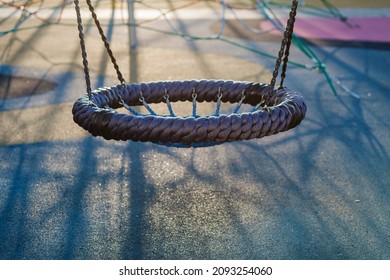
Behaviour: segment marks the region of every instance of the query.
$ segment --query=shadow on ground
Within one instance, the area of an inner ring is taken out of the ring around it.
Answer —
[[[364,116],[365,112],[361,101],[350,99],[348,103],[329,101],[309,100],[309,114],[301,126],[292,131],[263,139],[200,149],[177,149],[151,144],[114,142],[88,137],[81,140],[50,142],[0,147],[1,161],[0,238],[1,259],[385,259],[390,257],[389,244],[389,173],[390,161],[382,140],[376,137]]]

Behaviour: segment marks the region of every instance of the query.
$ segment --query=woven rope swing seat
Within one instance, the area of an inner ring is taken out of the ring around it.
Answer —
[[[119,85],[91,90],[78,0],[75,0],[80,40],[87,85],[87,94],[76,101],[72,110],[75,122],[94,136],[101,136],[108,140],[128,140],[155,143],[179,147],[204,147],[223,143],[264,137],[294,128],[303,120],[306,112],[306,105],[300,94],[282,85],[286,70],[294,20],[298,1],[293,1],[292,7],[273,76],[270,84],[250,82],[215,80],[162,81],[136,84],[126,84],[113,56],[90,1],[87,0],[88,5],[121,82]],[[193,106],[192,114],[188,116],[176,116],[172,108],[171,103],[180,101],[192,102]],[[216,109],[214,114],[206,116],[199,116],[196,111],[196,105],[200,102],[216,102]],[[157,115],[148,104],[166,103],[170,114]],[[221,103],[231,103],[236,105],[230,114],[220,114]],[[281,84],[276,89],[274,85],[283,56],[284,60]],[[150,112],[142,115],[132,107],[142,105]],[[250,112],[239,112],[243,103],[254,107]],[[131,113],[120,113],[116,109],[124,107]]]

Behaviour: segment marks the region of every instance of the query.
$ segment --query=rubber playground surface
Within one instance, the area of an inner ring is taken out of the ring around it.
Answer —
[[[0,234],[0,259],[386,259],[390,259],[390,133],[389,96],[390,35],[388,30],[390,5],[385,1],[333,1],[348,18],[351,26],[339,20],[306,14],[301,6],[298,11],[296,34],[302,36],[326,67],[338,93],[334,94],[323,73],[298,66],[313,64],[297,47],[292,47],[285,85],[302,94],[308,108],[306,117],[299,126],[286,132],[256,140],[234,142],[210,147],[181,149],[150,143],[110,141],[89,134],[72,121],[72,105],[86,90],[73,5],[67,5],[63,11],[61,23],[36,27],[43,22],[36,16],[32,16],[15,30],[15,22],[20,16],[14,8],[0,7]],[[162,80],[209,79],[269,82],[276,60],[247,50],[253,49],[276,56],[280,46],[280,35],[276,32],[261,36],[248,32],[248,26],[265,29],[272,27],[246,10],[237,10],[237,14],[245,20],[244,25],[235,21],[233,14],[227,12],[223,40],[186,40],[182,37],[155,32],[154,28],[170,28],[169,23],[182,32],[194,36],[211,36],[220,30],[221,6],[201,4],[178,10],[173,17],[156,19],[152,9],[139,5],[136,20],[146,24],[147,28],[137,28],[138,49],[129,55],[128,30],[118,2],[113,11],[111,1],[96,3],[106,33],[125,78],[132,83]],[[116,75],[86,7],[82,5],[92,88],[117,84]],[[176,114],[191,114],[191,104],[175,106]],[[212,115],[215,105],[200,104],[199,113]],[[48,6],[61,3],[53,0],[45,2]],[[247,48],[236,46],[225,41],[240,43]],[[157,3],[163,8],[173,4]],[[320,1],[312,1],[312,5],[319,5]]]

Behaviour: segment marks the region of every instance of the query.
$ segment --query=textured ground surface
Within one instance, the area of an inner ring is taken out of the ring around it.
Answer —
[[[72,122],[71,105],[85,90],[76,29],[72,26],[57,25],[9,34],[0,38],[1,60],[1,74],[43,79],[56,83],[57,87],[45,93],[15,98],[2,97],[0,103],[0,259],[390,259],[390,132],[388,68],[390,64],[389,48],[382,44],[380,48],[354,48],[343,46],[312,47],[333,75],[362,98],[356,99],[340,89],[338,98],[333,95],[322,74],[295,67],[289,69],[286,84],[303,94],[308,107],[306,119],[296,129],[263,139],[196,149],[177,149],[151,144],[107,141],[89,136]],[[268,81],[274,61],[219,41],[190,41],[145,30],[138,31],[140,43],[137,53],[129,60],[126,27],[117,26],[107,30],[121,67],[128,80],[139,81],[200,78]],[[87,28],[90,64],[94,87],[116,82],[114,72],[104,52],[96,30]],[[177,25],[194,34],[214,33],[216,21],[193,19]],[[235,38],[246,45],[277,54],[279,42]],[[292,49],[292,60],[304,63],[311,63],[296,49]],[[7,30],[11,23],[3,21],[1,27]],[[159,21],[153,25],[161,26],[166,23]],[[204,112],[213,110],[205,106]]]

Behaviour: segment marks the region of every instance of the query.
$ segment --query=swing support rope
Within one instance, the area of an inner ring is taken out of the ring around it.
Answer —
[[[298,125],[304,117],[306,112],[306,106],[300,94],[282,86],[286,73],[289,53],[298,1],[293,0],[291,9],[270,85],[262,83],[214,80],[166,81],[136,84],[126,84],[90,0],[86,0],[88,6],[108,54],[115,68],[120,85],[91,90],[88,62],[79,4],[79,0],[74,0],[87,90],[87,95],[77,100],[73,107],[73,113],[75,122],[95,136],[101,136],[106,139],[127,140],[150,142],[179,147],[201,147],[219,144],[226,142],[259,138],[288,130]],[[170,102],[189,101],[193,103],[193,111],[191,116],[179,117],[174,114]],[[205,116],[199,116],[196,112],[196,103],[205,101],[217,103],[215,115]],[[167,103],[170,115],[157,115],[148,104],[163,102]],[[226,103],[237,103],[236,107],[231,115],[220,115],[221,102]],[[238,113],[242,104],[250,104],[255,108],[250,112]],[[141,114],[130,107],[142,105],[148,110],[150,114]],[[114,110],[121,107],[128,108],[132,115],[119,113]],[[275,89],[276,80],[283,60],[280,85]]]
[[[91,98],[91,86],[86,48],[85,43],[82,20],[80,10],[79,0],[74,0],[76,15],[77,19],[77,23],[79,34],[80,44],[84,70],[87,90],[90,100]],[[86,0],[89,9],[92,15],[92,17],[98,30],[107,52],[116,71],[118,79],[122,85],[126,83],[120,70],[110,46],[95,12],[94,8],[90,0]]]

